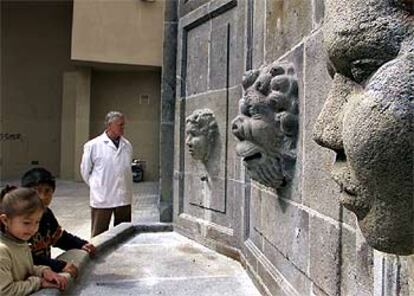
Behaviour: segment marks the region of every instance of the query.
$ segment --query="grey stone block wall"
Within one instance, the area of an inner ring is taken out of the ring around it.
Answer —
[[[178,29],[176,114],[175,121],[174,214],[175,224],[177,230],[214,248],[219,249],[233,256],[238,256],[233,250],[240,245],[240,239],[242,220],[239,202],[241,185],[240,168],[240,160],[232,154],[234,142],[231,134],[230,121],[237,113],[237,103],[241,93],[239,82],[244,70],[244,51],[239,49],[244,48],[244,16],[244,3],[232,0],[194,1],[181,1],[178,9],[180,16]],[[186,133],[185,128],[185,119],[196,110],[207,108],[213,112],[219,128],[211,156],[206,163],[192,158],[185,144]]]
[[[167,222],[171,222],[173,215],[173,176],[174,136],[175,109],[176,87],[176,73],[177,31],[177,0],[168,0],[165,4],[164,24],[163,61],[162,73],[161,105],[160,148],[160,221]]]
[[[335,157],[334,153],[317,145],[312,139],[313,126],[322,108],[332,80],[326,68],[327,56],[324,50],[321,28],[325,9],[323,0],[290,1],[284,0],[211,0],[179,1],[177,60],[177,94],[175,103],[174,178],[174,226],[178,231],[211,247],[239,258],[244,262],[249,273],[265,295],[413,295],[414,262],[414,258],[393,256],[375,251],[367,245],[356,224],[354,214],[339,205],[339,189],[329,175]],[[244,71],[276,60],[293,62],[299,79],[299,131],[295,174],[289,190],[281,194],[246,178],[246,171],[235,151],[237,142],[231,134],[231,122],[238,114],[238,101],[242,94],[241,82]],[[205,195],[199,176],[207,171],[207,167],[191,158],[185,146],[184,120],[192,111],[207,107],[215,112],[219,127],[218,147],[212,161],[210,177],[214,182],[213,195]],[[249,11],[253,17],[249,20]]]
[[[266,3],[265,15],[258,19],[265,19],[265,60],[267,63],[272,62],[291,50],[291,48],[300,43],[312,30],[312,1],[295,0],[285,1],[262,1]]]

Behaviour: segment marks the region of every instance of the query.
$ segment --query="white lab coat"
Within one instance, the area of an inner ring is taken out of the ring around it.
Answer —
[[[80,167],[82,178],[90,186],[90,206],[96,208],[109,208],[130,205],[132,200],[132,174],[131,170],[132,152],[132,147],[129,141],[123,137],[120,138],[119,148],[117,148],[105,132],[103,134],[87,142],[84,146],[84,150]]]

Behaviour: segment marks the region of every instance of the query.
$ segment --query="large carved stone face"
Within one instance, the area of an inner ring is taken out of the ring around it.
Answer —
[[[295,148],[297,135],[297,114],[298,110],[297,93],[297,81],[293,65],[272,63],[271,65],[263,66],[259,69],[247,72],[243,78],[244,95],[240,100],[240,115],[232,121],[232,132],[239,141],[236,148],[237,154],[243,158],[243,162],[250,176],[256,181],[269,187],[278,188],[287,184],[291,180],[296,156]]]
[[[214,146],[215,139],[217,132],[217,125],[214,114],[211,110],[207,109],[199,109],[194,111],[191,115],[187,117],[186,122],[186,141],[185,141],[191,155],[194,159],[199,160],[204,162],[208,160],[213,144]]]
[[[360,228],[369,245],[381,251],[405,255],[414,253],[414,132],[413,128],[414,112],[414,31],[413,6],[407,6],[409,1],[367,0],[340,1],[327,0],[327,16],[324,29],[325,43],[331,63],[329,67],[334,77],[332,87],[314,130],[314,138],[317,143],[336,152],[337,156],[332,175],[343,191],[341,201],[344,206],[356,214]]]

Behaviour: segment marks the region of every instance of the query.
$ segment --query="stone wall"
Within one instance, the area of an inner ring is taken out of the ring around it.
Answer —
[[[240,258],[257,284],[266,295],[412,295],[413,257],[389,255],[373,250],[366,242],[357,225],[354,214],[340,204],[340,189],[331,179],[330,171],[336,157],[333,151],[318,146],[313,140],[313,127],[322,108],[332,81],[326,66],[328,60],[323,45],[322,27],[325,9],[323,0],[294,1],[290,0],[183,0],[178,3],[177,93],[175,110],[174,217],[175,228],[182,233],[228,255]],[[243,95],[242,72],[275,62],[294,64],[298,82],[299,124],[294,174],[285,191],[273,189],[251,180],[236,152],[237,141],[231,132],[233,119],[239,114],[239,100]],[[194,159],[186,146],[186,118],[196,110],[205,108],[212,110],[218,123],[218,135],[214,153],[205,161]]]
[[[179,3],[178,47],[177,54],[177,92],[175,114],[175,131],[174,212],[177,228],[188,235],[216,247],[223,247],[233,255],[240,245],[241,226],[242,224],[240,199],[243,195],[243,179],[240,161],[233,152],[234,141],[230,128],[231,120],[238,114],[237,102],[241,95],[240,79],[244,70],[244,52],[245,16],[246,3],[234,1],[188,1]],[[212,111],[216,119],[218,127],[214,148],[207,161],[203,161],[193,158],[186,146],[185,119],[197,110],[206,108]]]

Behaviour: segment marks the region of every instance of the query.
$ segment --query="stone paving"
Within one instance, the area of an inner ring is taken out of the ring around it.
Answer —
[[[155,233],[140,233],[123,243],[112,248],[91,261],[82,274],[80,278],[76,280],[74,289],[65,293],[65,295],[110,295],[185,296],[189,295],[206,296],[261,296],[256,289],[239,262],[224,256],[205,247],[174,232],[157,232]],[[88,188],[84,183],[69,182],[59,180],[51,207],[63,227],[70,232],[86,239],[90,238],[90,218]],[[133,223],[140,224],[159,222],[158,199],[158,183],[150,182],[134,183],[133,214]],[[53,256],[59,255],[61,251],[53,248]]]
[[[78,183],[66,181],[58,181],[56,191],[52,203],[50,207],[53,211],[62,227],[66,230],[87,240],[90,238],[90,219],[89,196],[89,189],[85,183]],[[158,200],[158,183],[154,182],[144,182],[140,183],[134,183],[133,207],[132,220],[133,224],[142,223],[159,222],[159,214],[157,202]],[[63,252],[58,249],[53,249],[52,254],[56,256]],[[111,220],[111,228],[113,222]]]
[[[84,272],[80,282],[69,295],[138,295],[157,296],[161,295],[174,296],[261,296],[238,262],[208,249],[174,232],[159,232],[157,233],[142,233],[121,244],[88,266]]]

